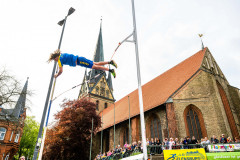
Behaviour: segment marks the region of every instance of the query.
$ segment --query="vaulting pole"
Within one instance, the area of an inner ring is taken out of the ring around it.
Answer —
[[[137,31],[136,26],[135,11],[134,4],[134,0],[132,0],[132,7],[133,21],[133,25],[134,29],[133,33],[133,37],[135,44],[136,60],[137,69],[138,85],[139,102],[140,112],[141,126],[142,142],[143,146],[143,150],[144,160],[147,160],[147,151],[146,142],[145,123],[144,118],[143,101],[142,92],[141,83],[140,66],[139,57],[138,48]]]
[[[40,145],[42,134],[43,127],[46,116],[47,108],[48,108],[48,104],[50,96],[50,93],[52,88],[54,76],[56,69],[57,64],[54,60],[54,64],[51,77],[50,81],[47,95],[44,108],[43,112],[40,126],[38,136],[35,147],[33,155],[33,160],[36,160],[38,155],[38,152]],[[66,22],[68,16],[72,14],[75,10],[76,9],[70,8],[67,15],[63,20],[58,23],[58,24],[62,26],[63,25],[62,31],[58,47],[59,51],[60,49],[64,31]]]

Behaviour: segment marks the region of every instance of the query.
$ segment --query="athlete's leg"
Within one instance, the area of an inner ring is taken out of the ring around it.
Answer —
[[[93,64],[98,65],[103,65],[110,64],[114,66],[116,69],[117,67],[117,65],[115,61],[113,60],[112,60],[108,62],[102,62],[104,61],[98,62],[93,62]]]
[[[104,65],[109,64],[109,62],[105,62],[101,61],[102,62],[92,62],[96,65]]]
[[[109,68],[101,66],[102,65],[98,65],[94,62],[92,63],[94,63],[92,67],[92,69],[102,70],[109,71]]]

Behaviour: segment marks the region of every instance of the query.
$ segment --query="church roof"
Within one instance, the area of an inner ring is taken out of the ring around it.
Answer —
[[[205,53],[209,48],[205,48],[180,63],[162,74],[147,83],[142,86],[143,99],[144,111],[147,111],[163,104],[179,89],[200,69]],[[115,125],[123,121],[128,119],[129,115],[128,108],[129,108],[128,97],[129,95],[130,103],[130,118],[140,114],[139,109],[138,88],[132,92],[121,99],[115,103]],[[112,105],[106,109],[100,114],[103,114],[103,130],[114,125],[114,105]]]

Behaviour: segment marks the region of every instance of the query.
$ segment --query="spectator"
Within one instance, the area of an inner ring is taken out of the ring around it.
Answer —
[[[125,150],[128,146],[127,140],[124,145]]]
[[[210,144],[210,142],[206,136],[205,139],[205,144]]]
[[[175,138],[175,145],[179,145],[180,144],[178,138]]]
[[[131,150],[135,150],[136,146],[136,142],[133,142],[131,146]]]
[[[190,148],[196,148],[196,144],[198,144],[198,142],[195,138],[195,136],[192,136],[191,144],[194,145]]]
[[[162,153],[162,148],[161,147],[157,147],[157,153],[160,154]],[[158,137],[157,140],[156,144],[157,146],[161,146],[161,142]]]
[[[104,160],[106,157],[105,151],[101,157],[102,160]]]
[[[171,151],[172,147],[173,146],[175,145],[175,141],[174,143],[173,138],[170,138],[169,144],[169,148]]]
[[[224,134],[222,134],[222,137],[220,139],[220,143],[227,143],[227,139],[226,139]]]
[[[227,139],[227,143],[233,143],[233,141],[229,136]]]
[[[184,149],[187,149],[188,148],[187,144],[188,145],[187,137],[186,136],[183,140]]]
[[[201,143],[202,145],[205,144],[205,139],[203,138],[201,138]]]
[[[149,145],[150,143],[149,139],[147,137],[146,141],[146,145]]]
[[[25,160],[25,156],[21,156],[19,160]]]
[[[177,145],[173,148],[178,149],[180,149],[181,148],[180,143],[178,139],[179,138],[175,138],[175,145]]]
[[[165,138],[164,142],[163,143],[165,149],[168,149],[169,141],[168,143],[168,138]]]
[[[111,150],[110,152],[109,150],[107,153],[107,156],[111,156],[112,154]]]
[[[142,147],[141,142],[142,141],[138,141],[138,146],[137,146],[139,151],[141,151],[141,145]]]
[[[219,144],[219,141],[214,134],[213,137],[211,139],[211,143],[217,144],[218,142]]]
[[[235,141],[236,143],[240,143],[240,139],[237,137],[235,137]]]
[[[187,136],[187,144],[191,144],[191,140],[189,136]]]
[[[181,138],[180,141],[180,145],[182,145],[184,141],[184,138]]]

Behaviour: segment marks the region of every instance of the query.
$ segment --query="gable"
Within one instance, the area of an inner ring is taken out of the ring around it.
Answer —
[[[203,61],[201,67],[203,69],[215,75],[219,76],[224,79],[226,80],[226,79],[222,71],[212,55],[209,50],[207,50],[204,56]]]
[[[91,91],[92,94],[99,95],[101,97],[103,97],[114,100],[113,95],[109,87],[105,76],[103,74],[102,77],[98,80],[94,86]]]

